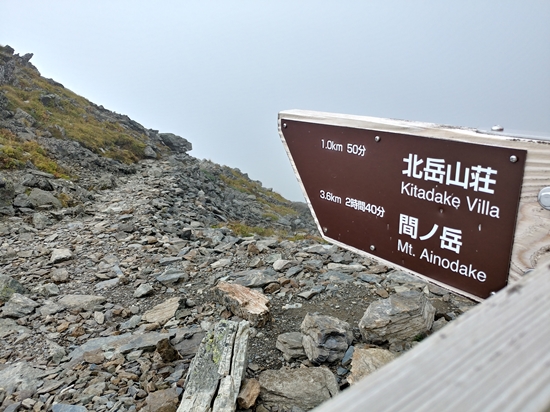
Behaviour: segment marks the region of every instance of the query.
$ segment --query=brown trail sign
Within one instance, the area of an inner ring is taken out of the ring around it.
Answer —
[[[279,132],[323,239],[362,254],[377,258],[395,267],[400,267],[474,298],[484,298],[506,286],[511,275],[512,280],[535,266],[539,257],[550,249],[550,211],[541,208],[536,199],[538,192],[550,183],[550,146],[544,143],[483,134],[471,129],[460,129],[421,123],[303,111],[287,111],[279,113]],[[520,216],[527,209],[532,216]]]

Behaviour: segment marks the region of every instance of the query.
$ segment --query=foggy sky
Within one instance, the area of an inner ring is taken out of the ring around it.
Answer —
[[[146,127],[180,135],[193,143],[192,155],[240,169],[291,200],[304,200],[277,132],[277,115],[280,110],[301,109],[412,120],[486,129],[500,123],[508,131],[550,133],[550,2],[546,1],[346,1],[174,1],[152,2],[123,0],[91,2],[22,0],[0,2],[0,44],[13,46],[18,54],[35,53],[31,61],[45,77],[53,78],[75,92],[111,110],[126,114]]]

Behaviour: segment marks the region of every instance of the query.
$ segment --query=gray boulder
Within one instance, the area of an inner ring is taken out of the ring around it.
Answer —
[[[70,249],[62,248],[64,249],[53,249],[50,259],[50,263],[53,264],[59,263],[68,260],[72,259],[73,255]]]
[[[30,173],[23,177],[21,184],[26,187],[37,188],[41,189],[45,191],[53,191],[53,186],[47,178]]]
[[[42,213],[34,213],[32,217],[32,220],[33,226],[37,229],[41,230],[55,223],[44,214]]]
[[[56,208],[61,208],[62,206],[61,202],[51,193],[37,188],[33,188],[29,195],[29,200],[33,207],[37,208],[42,206],[51,205]]]
[[[435,309],[431,304],[424,294],[417,291],[412,290],[405,292],[399,293],[392,295],[387,299],[376,301],[370,304],[359,324],[359,328],[364,340],[368,342],[378,343],[388,341],[391,343],[398,341],[412,340],[416,337],[428,331],[432,326],[435,314]]]
[[[310,368],[271,370],[267,370],[261,373],[259,377],[260,388],[260,399],[263,404],[270,407],[274,406],[288,408],[300,408],[303,410],[310,410],[338,394],[339,390],[337,382],[335,377],[329,369],[321,367],[314,367]]]
[[[302,342],[305,352],[309,360],[315,364],[319,364],[325,362],[331,363],[342,359],[353,339],[353,333],[348,323],[330,316],[308,313],[301,324]]]
[[[302,334],[299,332],[290,332],[281,334],[277,337],[276,348],[280,350],[283,354],[284,359],[288,362],[294,359],[306,359],[307,357],[305,353],[304,348],[302,344]]]
[[[173,152],[178,153],[185,153],[192,150],[192,144],[185,139],[181,137],[171,133],[160,133],[159,136],[163,143],[170,148]]]
[[[144,156],[147,158],[153,158],[151,159],[157,158],[157,155],[153,148],[150,146],[146,146],[144,150]]]
[[[2,315],[6,317],[19,318],[23,317],[30,314],[34,312],[34,310],[39,304],[31,299],[18,293],[14,293],[8,302],[4,306],[2,310]]]
[[[13,206],[20,208],[31,208],[32,206],[31,202],[27,194],[23,193],[19,193],[13,200]]]

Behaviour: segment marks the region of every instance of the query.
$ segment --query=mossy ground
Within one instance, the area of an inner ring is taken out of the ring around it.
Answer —
[[[8,109],[14,112],[19,108],[33,117],[34,122],[23,119],[27,127],[34,127],[38,135],[48,132],[56,138],[75,140],[96,154],[115,159],[127,164],[135,162],[143,158],[148,136],[141,132],[127,128],[120,122],[103,118],[97,115],[99,109],[86,99],[57,83],[42,77],[38,71],[31,66],[17,66],[16,71],[17,81],[16,85],[5,84],[0,86],[0,91],[8,100]],[[0,145],[9,146],[4,148],[0,164],[0,168],[14,168],[19,166],[21,154],[17,151],[23,143],[19,144],[14,143],[17,139],[10,135],[10,146],[0,141]],[[46,95],[56,95],[48,102],[43,102],[40,98]],[[42,159],[42,166],[34,165],[40,167],[54,168],[53,164],[45,165],[45,159]],[[23,150],[29,153],[39,153],[38,147],[31,150]],[[2,133],[0,138],[6,141],[6,132]],[[5,53],[5,47],[0,46],[0,54]],[[30,159],[34,164],[36,156]]]
[[[135,131],[128,131],[119,123],[99,120],[88,112],[92,106],[90,102],[67,89],[52,85],[45,80],[28,69],[24,69],[30,74],[24,80],[20,80],[20,87],[6,85],[0,86],[9,102],[9,109],[15,111],[18,107],[32,116],[36,121],[36,127],[40,130],[49,131],[54,137],[75,140],[93,152],[127,163],[131,163],[143,158],[144,154],[146,136]],[[62,97],[52,105],[45,106],[39,98],[45,94],[55,94]]]
[[[50,173],[57,177],[64,178],[69,178],[68,172],[61,167],[55,160],[48,156],[46,152],[37,142],[31,141],[20,141],[13,133],[6,129],[0,129],[0,169],[16,169],[25,167],[26,163],[30,161],[36,168],[45,172]]]

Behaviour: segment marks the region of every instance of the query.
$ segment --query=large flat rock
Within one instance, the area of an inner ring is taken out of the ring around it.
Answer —
[[[353,385],[359,381],[359,380],[375,371],[393,360],[397,357],[394,353],[388,350],[380,348],[366,348],[356,347],[353,354],[352,361],[351,373],[347,378],[348,382]]]
[[[170,319],[175,316],[176,311],[178,310],[180,306],[182,301],[182,297],[173,297],[156,306],[144,313],[142,319],[148,322],[153,323],[158,323],[163,325]]]
[[[310,368],[289,369],[273,370],[267,370],[261,373],[259,377],[260,387],[261,385],[260,398],[262,403],[267,406],[275,406],[289,408],[297,407],[306,410],[310,410],[333,397],[339,393],[338,385],[335,377],[329,369],[321,367],[314,367]]]
[[[103,304],[106,300],[106,298],[102,296],[92,295],[66,295],[60,299],[59,299],[58,303],[68,309],[80,309],[85,311],[89,311],[93,309],[97,305]]]
[[[399,293],[392,295],[387,299],[379,300],[370,304],[359,323],[359,328],[365,341],[376,343],[388,341],[391,342],[412,340],[417,336],[426,332],[431,329],[434,319],[435,309],[423,293],[411,290],[406,292]]]

